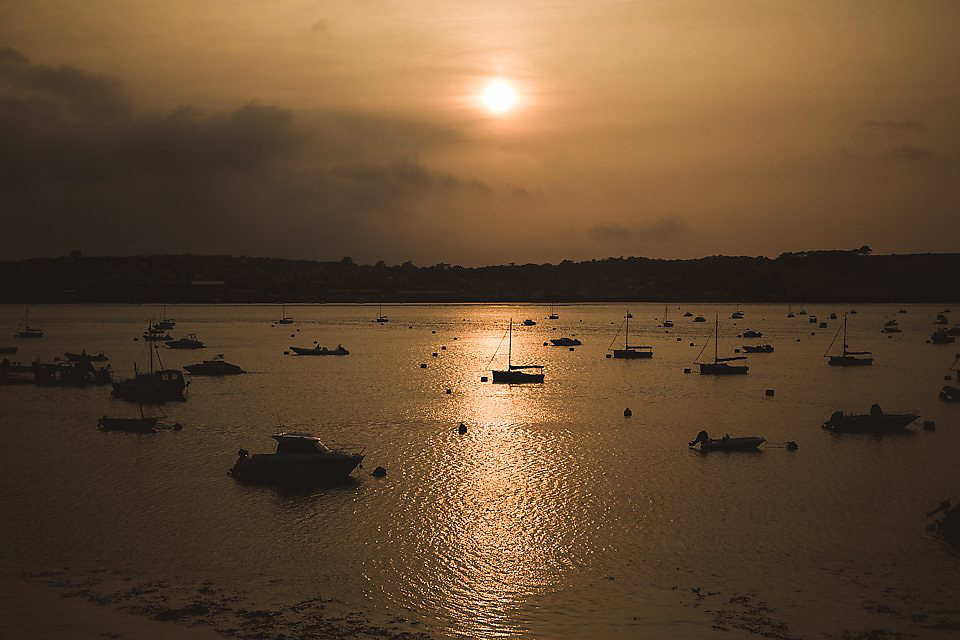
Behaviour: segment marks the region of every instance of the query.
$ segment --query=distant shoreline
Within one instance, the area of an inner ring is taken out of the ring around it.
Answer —
[[[66,257],[0,262],[0,299],[3,303],[240,304],[354,304],[358,303],[411,304],[565,304],[699,301],[707,303],[780,304],[944,303],[960,299],[960,253],[873,255],[866,247],[849,251],[814,251],[784,254],[776,258],[715,256],[691,260],[659,260],[637,257],[542,264],[467,267],[446,264],[418,267],[409,262],[398,265],[359,265],[348,257],[333,262],[224,256],[173,255],[169,256],[88,257],[77,254]]]

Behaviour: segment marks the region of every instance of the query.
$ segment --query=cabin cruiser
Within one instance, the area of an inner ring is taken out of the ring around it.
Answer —
[[[716,451],[758,451],[759,446],[766,441],[764,437],[733,437],[726,435],[718,439],[711,439],[706,431],[700,431],[694,440],[689,442],[687,446],[694,448],[699,443],[701,452]]]
[[[162,341],[172,341],[174,338],[163,330],[159,330],[151,326],[148,330],[143,333],[142,338],[145,341],[151,342]]]
[[[560,337],[562,338],[552,339],[549,341],[555,346],[578,346],[583,345],[581,341],[577,339],[568,337]]]
[[[225,361],[222,354],[218,354],[213,360],[204,360],[203,362],[182,367],[191,374],[198,375],[217,376],[242,374],[246,372],[240,367]]]
[[[743,345],[742,348],[743,352],[748,353],[770,353],[774,352],[774,347],[768,343],[763,345],[757,345],[753,346],[749,345]]]
[[[692,312],[688,312],[690,311],[683,313],[683,317],[693,317],[693,316]]]
[[[276,453],[251,455],[244,449],[239,449],[237,461],[228,473],[237,480],[255,483],[313,483],[345,480],[364,459],[363,448],[349,447],[329,448],[316,437],[301,433],[280,433],[272,436],[277,442]]]
[[[87,354],[84,349],[80,354],[65,351],[64,356],[67,360],[74,362],[101,362],[109,360],[102,351],[98,354]]]
[[[194,333],[190,333],[179,339],[175,340],[167,341],[166,346],[173,349],[199,349],[206,348],[206,344],[199,340]]]
[[[335,349],[329,349],[325,346],[303,347],[290,346],[290,348],[296,355],[309,356],[324,356],[328,355],[337,356],[342,356],[349,355],[350,352],[339,343]]]
[[[846,414],[841,411],[837,411],[821,426],[827,430],[839,433],[863,433],[878,434],[903,432],[907,426],[914,422],[920,416],[910,413],[884,413],[879,404],[873,404],[869,414]]]
[[[882,331],[882,332],[887,334],[902,333],[902,331],[896,324],[891,326],[885,326]]]

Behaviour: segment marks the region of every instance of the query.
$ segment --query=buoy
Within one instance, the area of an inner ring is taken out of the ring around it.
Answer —
[[[297,330],[296,328],[296,332],[300,332],[300,331],[299,327]]]
[[[459,339],[456,337],[453,338],[454,342],[455,341]]]
[[[611,354],[606,354],[606,356],[605,357],[609,359],[613,357],[612,356]]]
[[[734,349],[735,353],[739,353],[742,351],[738,348]]]
[[[632,416],[632,412],[629,408],[625,408],[625,409],[623,413],[624,417],[628,417]]]
[[[139,341],[139,338],[134,338],[133,341],[135,342]]]
[[[427,368],[427,364],[425,363],[421,363],[420,366],[421,369],[425,369]]]
[[[924,430],[927,431],[934,431],[935,429],[935,422],[931,420],[927,420],[929,421],[924,421],[923,426]]]
[[[377,466],[370,475],[374,477],[381,478],[387,476],[387,470],[381,466]]]
[[[458,433],[462,435],[467,433],[468,429],[466,425],[465,424],[461,422],[459,425],[458,429]]]
[[[798,339],[797,337],[796,342],[800,342],[801,341],[799,337]]]
[[[794,451],[798,449],[798,444],[794,441],[788,441],[786,444],[786,449],[792,451]]]
[[[434,330],[432,330],[431,333],[434,334],[437,332]]]
[[[569,350],[570,352],[571,350],[571,352],[575,350],[575,348],[574,347],[570,347]]]
[[[696,344],[692,342],[690,343],[689,344],[690,347],[694,347],[695,345]]]
[[[814,336],[816,335],[815,332],[810,332],[812,333],[809,335]]]
[[[480,380],[482,381],[480,382],[486,382],[488,381],[488,377],[486,376],[481,376]]]
[[[448,387],[445,391],[446,394],[452,394],[452,390],[449,388]]]
[[[290,336],[291,338],[295,337],[295,334],[290,334]]]
[[[768,397],[772,397],[776,394],[775,393],[774,389],[766,389],[765,391],[765,395]]]
[[[547,342],[543,342],[543,346],[548,346],[548,343]]]
[[[692,372],[691,368],[684,368],[683,372],[685,373],[683,374],[689,374]]]
[[[682,339],[683,338],[679,337],[676,339],[678,342],[682,340]]]
[[[289,355],[289,351],[284,351],[283,354],[285,355]]]
[[[431,353],[432,357],[438,357],[438,353],[436,352]]]
[[[445,350],[448,348],[445,346],[441,346],[441,350]]]

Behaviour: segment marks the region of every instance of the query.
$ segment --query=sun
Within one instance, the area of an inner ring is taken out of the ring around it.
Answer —
[[[515,106],[517,99],[516,93],[510,84],[505,80],[501,78],[497,78],[488,83],[483,93],[482,98],[484,104],[488,111],[493,114],[500,115],[510,110]]]

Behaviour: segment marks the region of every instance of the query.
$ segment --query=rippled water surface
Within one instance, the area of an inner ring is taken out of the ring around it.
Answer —
[[[624,313],[623,305],[558,306],[559,320],[549,321],[546,306],[385,306],[390,323],[375,325],[376,306],[287,306],[295,325],[271,326],[280,308],[267,306],[170,306],[175,336],[194,331],[210,348],[197,352],[161,349],[164,365],[179,367],[219,353],[250,372],[237,378],[192,378],[188,402],[164,405],[164,412],[186,428],[143,436],[98,432],[98,415],[133,415],[137,407],[111,398],[109,388],[53,389],[30,386],[0,387],[2,562],[7,572],[61,569],[75,573],[105,569],[140,577],[237,585],[283,603],[323,596],[377,621],[403,616],[412,628],[440,637],[699,637],[767,631],[775,637],[831,637],[873,629],[947,638],[960,628],[960,563],[957,552],[925,530],[925,513],[945,497],[959,498],[957,406],[941,403],[936,395],[960,346],[926,344],[938,306],[862,306],[850,320],[850,348],[875,351],[875,367],[829,368],[822,357],[838,326],[822,329],[778,306],[744,306],[745,319],[729,320],[732,305],[672,305],[673,330],[660,329],[661,304],[631,305],[637,343],[654,346],[653,360],[622,361],[604,358]],[[18,344],[17,360],[50,359],[66,351],[106,352],[118,374],[146,364],[144,344],[134,341],[158,307],[128,306],[34,306],[30,322],[47,332],[39,341],[11,337],[24,309],[0,306],[0,345]],[[286,428],[314,432],[326,441],[366,446],[364,470],[345,486],[296,491],[239,485],[226,475],[238,448],[271,451],[278,414]],[[866,410],[876,401],[888,410],[917,410],[937,431],[884,438],[830,435],[819,427],[834,409]],[[750,356],[748,376],[715,378],[686,374],[713,323],[695,324],[680,315],[687,310],[721,318],[721,353],[745,343],[773,343],[776,353]],[[512,386],[483,383],[510,317],[539,323],[513,329],[513,362],[544,364],[545,385]],[[771,447],[758,454],[698,454],[686,445],[701,428],[715,435],[763,435],[773,444],[795,439],[799,451]],[[341,342],[352,355],[322,358],[284,356],[289,345],[310,345],[315,340],[332,348]],[[547,339],[574,334],[584,343],[574,350],[542,346]],[[905,330],[888,338],[880,327],[894,316]],[[747,326],[764,332],[758,341],[735,338]],[[379,464],[389,471],[381,480],[366,474]],[[831,307],[808,307],[825,320]]]

